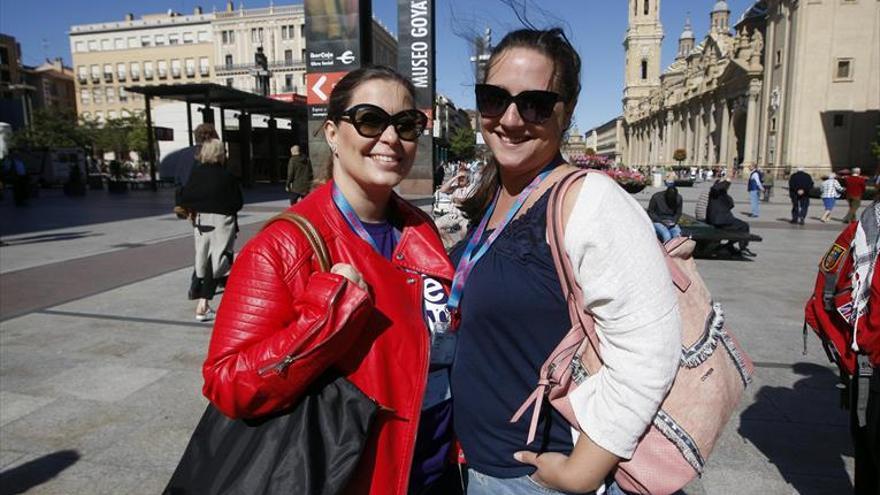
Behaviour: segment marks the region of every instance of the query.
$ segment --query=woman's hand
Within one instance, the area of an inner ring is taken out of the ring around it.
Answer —
[[[524,451],[516,453],[514,457],[520,462],[538,467],[530,477],[537,483],[551,489],[568,493],[586,493],[594,491],[598,488],[584,479],[582,472],[578,467],[573,465],[570,457],[560,453],[550,452],[539,454],[533,452]]]
[[[329,272],[336,274],[341,275],[354,283],[363,290],[368,291],[368,287],[362,276],[352,265],[342,263],[334,264]]]
[[[586,434],[581,433],[570,456],[558,453],[550,452],[539,454],[527,451],[515,452],[514,457],[517,461],[535,466],[537,470],[531,476],[534,481],[549,488],[570,493],[587,493],[597,490],[602,484],[621,459],[594,443]]]

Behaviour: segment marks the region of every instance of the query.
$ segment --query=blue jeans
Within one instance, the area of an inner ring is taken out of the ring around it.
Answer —
[[[759,203],[761,191],[757,190],[750,190],[749,193],[751,208],[751,213],[752,217],[759,217]]]
[[[824,209],[830,212],[834,209],[836,202],[837,199],[832,197],[823,197],[822,199],[823,201]]]
[[[497,478],[469,469],[468,474],[468,480],[467,495],[574,495],[541,486],[529,476],[524,476],[516,478]],[[615,482],[606,485],[605,495],[627,495]]]
[[[655,230],[656,234],[659,240],[663,243],[665,243],[675,237],[680,237],[682,232],[680,226],[677,224],[671,226],[667,226],[663,224],[658,222],[653,223]]]

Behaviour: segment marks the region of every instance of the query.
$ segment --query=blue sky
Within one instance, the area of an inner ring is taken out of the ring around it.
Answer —
[[[626,2],[622,0],[515,0],[509,3],[498,0],[435,0],[437,17],[437,91],[447,95],[461,108],[473,108],[473,73],[469,60],[472,50],[462,35],[468,32],[482,32],[487,26],[493,29],[493,41],[497,43],[505,32],[521,26],[509,4],[525,5],[525,16],[538,27],[562,25],[583,58],[582,91],[574,119],[581,133],[620,114],[624,66],[623,40],[627,24]],[[182,13],[190,13],[197,4],[210,13],[213,6],[222,11],[225,1],[169,0],[140,0],[136,2],[112,0],[0,0],[0,32],[14,36],[21,42],[24,64],[37,65],[45,58],[63,57],[69,65],[71,58],[67,33],[71,25],[120,20],[129,12],[139,16],[173,9]],[[710,11],[716,0],[662,0],[661,18],[666,36],[663,48],[663,67],[673,60],[686,15],[689,11],[698,41],[707,33]],[[397,33],[397,0],[373,0],[374,14]],[[729,0],[733,23],[753,0]],[[252,0],[243,2],[246,8],[267,6],[270,0]],[[277,6],[289,2],[276,1]],[[243,0],[236,0],[237,7]]]

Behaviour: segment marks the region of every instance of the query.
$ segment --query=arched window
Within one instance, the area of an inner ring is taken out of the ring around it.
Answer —
[[[642,60],[641,63],[641,79],[643,80],[647,79],[648,69],[648,67],[647,60]]]
[[[645,0],[644,5],[644,14],[647,15],[649,14],[649,1],[651,0]]]

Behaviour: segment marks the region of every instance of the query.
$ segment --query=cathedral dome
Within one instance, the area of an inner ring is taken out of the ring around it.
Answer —
[[[713,13],[720,12],[730,12],[730,10],[726,1],[724,0],[718,0],[715,4],[713,9],[712,11]]]
[[[686,22],[683,30],[678,40],[692,39],[691,40],[695,39],[695,36],[691,26],[689,17]]]

